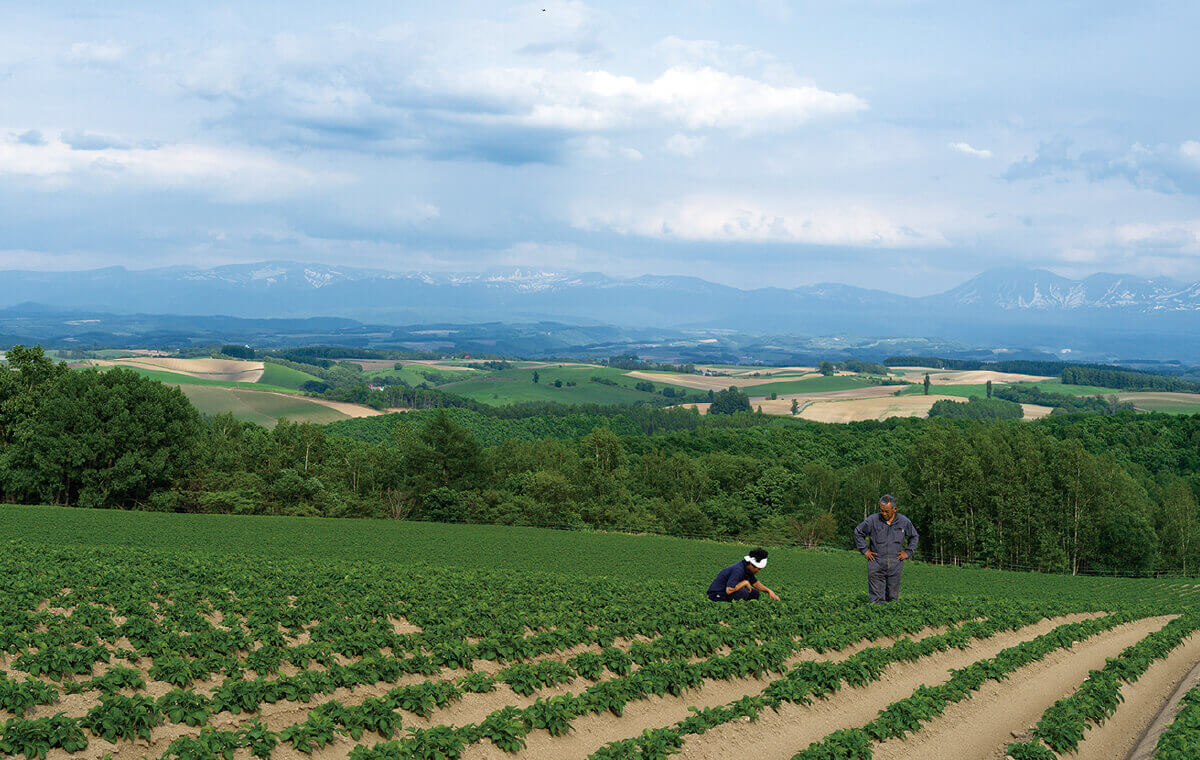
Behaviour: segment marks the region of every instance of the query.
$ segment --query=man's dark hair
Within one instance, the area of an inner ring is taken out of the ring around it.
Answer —
[[[761,548],[757,548],[752,550],[747,554],[755,560],[761,561],[767,558],[768,554],[767,550]]]
[[[890,504],[895,506],[896,502],[895,497],[890,494],[886,494],[880,497],[879,503],[882,507],[883,504]]]

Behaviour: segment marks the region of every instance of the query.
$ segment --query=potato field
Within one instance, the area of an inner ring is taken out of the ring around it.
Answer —
[[[680,758],[1126,758],[1150,741],[1145,757],[1200,758],[1200,692],[1185,677],[1200,660],[1200,614],[1192,581],[1077,578],[912,566],[900,603],[868,606],[861,558],[851,553],[776,549],[762,578],[784,597],[782,602],[711,604],[702,593],[713,575],[745,548],[708,542],[492,527],[0,508],[0,754],[28,758],[216,760],[405,760],[561,758],[612,760]]]

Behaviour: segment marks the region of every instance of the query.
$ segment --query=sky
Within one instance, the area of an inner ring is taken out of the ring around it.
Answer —
[[[603,272],[610,275],[683,274],[747,288],[838,282],[914,295],[939,292],[991,267],[1038,267],[1076,278],[1100,271],[1200,280],[1200,98],[1198,94],[1200,4],[1188,2],[924,2],[920,0],[840,0],[836,2],[438,2],[43,2],[0,6],[0,269],[193,266],[284,260],[395,270],[476,271],[512,267]]]

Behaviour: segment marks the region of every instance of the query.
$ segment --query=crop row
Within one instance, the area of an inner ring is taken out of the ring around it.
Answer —
[[[968,698],[989,680],[1002,681],[1011,673],[1043,658],[1052,652],[1067,647],[1137,618],[1137,613],[1119,612],[1099,618],[1061,625],[1047,633],[1004,650],[992,658],[981,660],[953,672],[949,680],[937,686],[920,686],[908,697],[891,704],[874,720],[862,727],[839,730],[794,755],[792,760],[823,760],[834,757],[849,760],[871,760],[873,743],[891,739],[902,739],[943,713],[947,706]]]
[[[731,657],[712,658],[706,663],[668,663],[654,669],[641,669],[627,678],[600,683],[576,695],[565,695],[538,701],[524,710],[510,706],[494,712],[478,724],[460,727],[440,726],[454,757],[467,745],[486,738],[503,751],[514,752],[525,746],[525,738],[532,730],[544,730],[554,737],[567,733],[576,717],[607,712],[619,717],[628,703],[654,695],[679,694],[702,685],[705,679],[705,669],[717,677],[748,676],[780,671],[787,653],[781,649],[771,661],[754,662],[754,668],[722,675],[717,668]],[[853,683],[878,676],[888,658],[917,658],[927,653],[965,644],[972,636],[1007,627],[1019,627],[1041,618],[1041,614],[1025,612],[1015,614],[1005,620],[969,622],[952,631],[915,642],[906,638],[889,648],[872,647],[841,662],[802,662],[789,669],[789,677],[774,681],[762,696],[739,701],[728,710],[702,711],[680,727],[684,733],[700,728],[696,721],[722,721],[745,715],[747,704],[760,708],[766,704],[801,699],[800,690],[807,688],[810,693],[819,694],[836,688],[842,680]],[[356,747],[353,754],[359,760],[384,760],[406,756],[410,739]],[[637,746],[659,741],[661,733],[652,738],[643,738]],[[616,745],[610,745],[595,757],[608,757]],[[802,687],[800,673],[807,675]]]
[[[1152,663],[1167,656],[1200,627],[1200,613],[1190,612],[1171,621],[1161,629],[1148,635],[1139,642],[1127,648],[1116,658],[1109,658],[1104,668],[1093,670],[1073,695],[1059,700],[1046,711],[1036,725],[1032,741],[1009,744],[1008,753],[1015,760],[1053,760],[1056,753],[1075,752],[1089,725],[1100,726],[1115,712],[1122,700],[1122,683],[1135,683]]]
[[[966,649],[976,640],[986,639],[1004,630],[1016,630],[1044,618],[1036,613],[997,610],[997,614],[985,620],[968,622],[946,633],[917,640],[904,639],[890,646],[869,648],[841,662],[802,662],[793,667],[783,678],[773,681],[757,695],[749,695],[728,704],[699,711],[670,727],[646,731],[639,737],[609,743],[590,756],[590,760],[618,760],[665,757],[675,752],[688,735],[700,735],[721,725],[740,719],[755,720],[767,708],[778,710],[785,704],[810,704],[814,698],[825,698],[845,686],[863,686],[881,677],[888,666],[896,662],[915,661],[927,656],[955,648]]]
[[[1189,690],[1181,699],[1182,708],[1164,733],[1160,736],[1155,748],[1154,760],[1193,760],[1200,755],[1200,684]]]
[[[369,645],[359,649],[343,648],[343,652],[366,654],[362,659],[343,666],[327,643],[309,642],[291,647],[268,645],[251,651],[240,661],[234,648],[240,644],[232,630],[220,645],[199,636],[184,637],[191,652],[205,643],[213,648],[198,658],[167,648],[153,657],[146,676],[181,688],[223,672],[227,679],[214,693],[232,689],[242,693],[263,692],[262,701],[271,701],[271,695],[283,691],[292,700],[342,687],[394,681],[404,674],[436,675],[442,668],[472,668],[477,660],[502,661],[532,659],[555,652],[571,642],[589,641],[597,645],[613,639],[600,629],[588,629],[569,636],[558,631],[546,632],[546,639],[523,638],[524,648],[519,650],[513,642],[491,637],[475,642],[446,642],[434,646],[431,653],[399,657],[375,654]],[[855,641],[910,633],[928,625],[946,624],[977,614],[978,606],[948,604],[930,605],[904,616],[830,615],[818,629],[800,619],[808,635],[780,640],[819,651],[841,648]],[[653,641],[634,641],[624,650],[609,644],[597,656],[571,657],[572,665],[594,671],[596,662],[612,664],[619,675],[623,657],[639,664],[704,655],[754,639],[744,626],[717,623],[700,630],[671,632]],[[91,673],[96,662],[110,661],[107,649],[97,645],[90,647],[48,647],[16,656],[14,667],[61,681],[64,674],[81,675]],[[124,688],[140,688],[145,684],[138,671],[117,664],[103,675],[84,681],[66,681],[63,687],[69,694],[94,688],[106,694]],[[0,700],[15,706],[9,711],[21,716],[26,706],[56,702],[54,688],[29,679],[20,685],[0,683]],[[285,662],[301,669],[313,662],[320,666],[276,679],[246,679],[243,667],[258,673],[276,673]],[[530,668],[512,667],[501,677],[521,693],[521,682]],[[136,664],[142,660],[136,652],[118,649],[117,656]],[[137,630],[123,626],[122,636],[141,636]],[[544,665],[542,670],[565,667],[560,664]]]
[[[570,719],[581,713],[609,711],[619,715],[625,703],[654,694],[679,694],[710,679],[725,679],[779,672],[803,646],[795,640],[735,647],[729,654],[715,655],[699,662],[658,660],[659,653],[649,647],[631,648],[629,652],[610,647],[600,652],[583,652],[565,662],[516,663],[492,676],[477,671],[454,680],[428,681],[393,688],[384,698],[370,699],[348,709],[330,701],[311,711],[307,719],[285,729],[283,739],[308,752],[318,737],[330,738],[335,731],[354,729],[354,717],[366,709],[378,718],[380,711],[404,710],[423,717],[468,693],[489,692],[504,682],[517,694],[531,695],[541,688],[582,677],[597,683],[577,695],[540,700],[522,711],[506,707],[482,721],[476,740],[486,738],[507,748],[519,745],[524,733],[513,726],[565,731]],[[255,712],[261,704],[282,701],[306,702],[316,694],[365,683],[396,681],[404,672],[398,660],[371,659],[271,680],[228,678],[207,697],[179,687],[156,700],[116,693],[123,688],[138,688],[145,684],[135,670],[116,668],[86,684],[103,692],[99,702],[78,724],[110,740],[148,738],[150,729],[166,720],[198,727],[206,724],[213,713],[224,711],[234,714]],[[78,746],[73,734],[61,734],[68,718],[60,714],[52,719],[12,722],[12,731],[22,735],[65,736],[49,746]],[[963,611],[948,606],[942,614],[948,622]],[[891,627],[898,632],[913,627],[912,621],[899,621]],[[830,636],[839,639],[847,635],[830,626]],[[428,658],[422,661],[431,673],[438,670]],[[329,713],[330,705],[338,705],[340,719]],[[606,670],[615,677],[600,681]]]

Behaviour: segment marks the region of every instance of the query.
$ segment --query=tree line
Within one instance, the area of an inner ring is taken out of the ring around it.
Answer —
[[[1083,367],[1070,367],[1063,370],[1061,375],[1063,384],[1095,386],[1136,391],[1189,392],[1200,392],[1200,383],[1172,376],[1152,374],[1143,372],[1118,369],[1106,369]]]
[[[11,371],[0,373],[0,498],[7,502],[156,510],[414,519],[663,532],[684,536],[736,537],[755,542],[849,545],[851,528],[874,510],[879,494],[892,493],[923,535],[919,557],[940,562],[1031,568],[1056,572],[1196,572],[1200,564],[1200,418],[1151,415],[1058,416],[1030,422],[936,418],[830,425],[739,412],[702,418],[687,410],[619,409],[557,436],[496,437],[483,443],[455,414],[496,420],[473,410],[432,410],[416,424],[395,425],[371,440],[358,440],[339,428],[282,422],[271,430],[225,416],[203,420],[178,390],[125,370],[71,371],[46,359],[39,349],[17,348],[8,354]],[[625,415],[661,415],[665,426],[650,434],[625,427]]]

